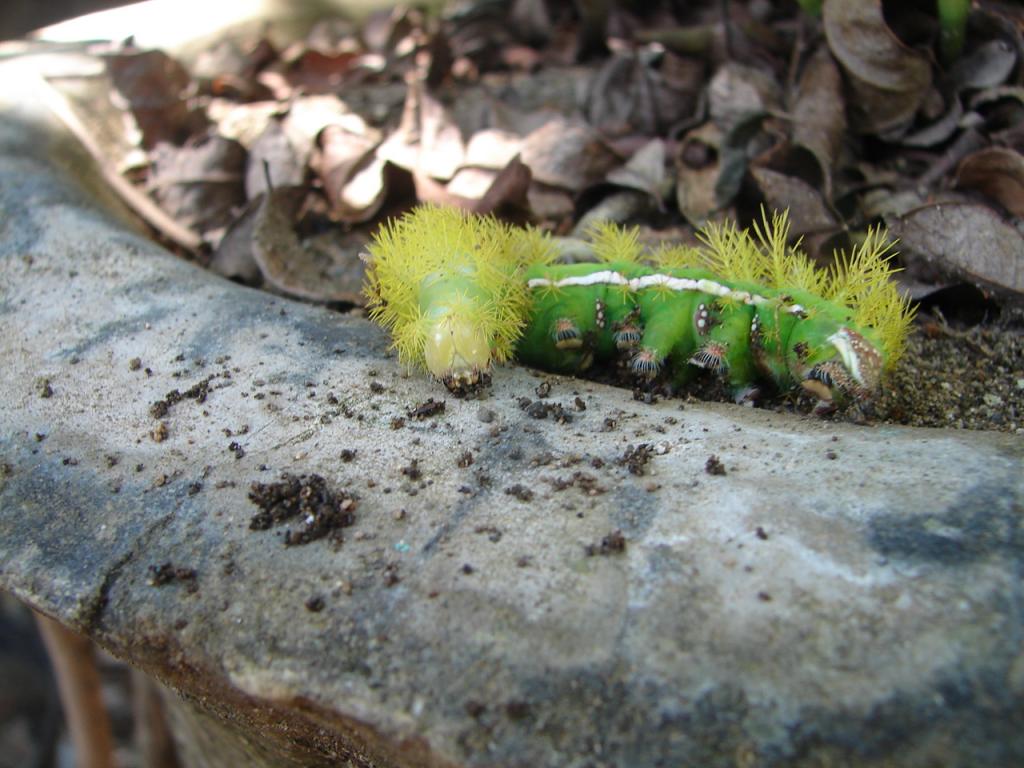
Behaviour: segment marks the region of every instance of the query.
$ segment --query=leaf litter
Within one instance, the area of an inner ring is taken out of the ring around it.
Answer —
[[[950,61],[940,49],[940,30],[933,6],[871,0],[824,0],[818,17],[797,7],[753,0],[601,5],[601,13],[584,12],[590,6],[535,0],[511,4],[454,3],[432,13],[400,7],[374,13],[361,23],[325,17],[303,37],[281,45],[268,35],[220,41],[187,63],[124,43],[92,46],[105,71],[93,79],[113,93],[102,104],[55,80],[59,111],[110,175],[126,144],[148,154],[148,164],[134,163],[116,189],[179,252],[236,281],[344,309],[359,309],[362,266],[357,255],[380,222],[420,201],[432,201],[545,227],[561,236],[601,218],[639,227],[645,242],[693,238],[696,226],[729,217],[747,226],[765,206],[790,209],[794,234],[825,268],[833,261],[833,247],[858,242],[870,226],[885,224],[901,241],[902,286],[920,305],[918,332],[875,417],[905,423],[1021,430],[1024,423],[1024,367],[1020,356],[1024,298],[1024,9],[986,0],[974,2],[962,54]],[[937,413],[933,394],[950,391],[977,399]],[[995,368],[963,366],[981,346],[994,356]],[[100,110],[127,126],[121,136],[109,136],[112,119],[82,120]],[[103,135],[88,132],[92,122],[107,126]]]

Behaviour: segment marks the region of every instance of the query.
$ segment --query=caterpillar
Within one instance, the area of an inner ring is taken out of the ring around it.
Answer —
[[[756,399],[765,385],[783,390],[800,386],[824,411],[846,401],[869,401],[902,352],[914,312],[892,281],[891,247],[882,231],[874,228],[850,254],[839,253],[831,270],[821,270],[788,241],[788,217],[777,212],[746,231],[733,224],[710,225],[699,234],[701,246],[665,246],[645,253],[636,230],[603,223],[590,232],[595,263],[558,264],[554,242],[536,229],[516,229],[495,220],[434,206],[422,206],[380,228],[369,247],[366,293],[370,316],[390,331],[401,362],[427,370],[458,395],[489,384],[492,364],[512,359],[553,372],[577,374],[597,364],[623,359],[639,381],[667,380],[672,386],[684,386],[702,369],[724,377],[737,400]]]

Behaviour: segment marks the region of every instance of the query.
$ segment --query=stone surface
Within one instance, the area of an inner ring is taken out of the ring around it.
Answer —
[[[403,375],[380,332],[365,321],[235,286],[168,254],[139,235],[95,179],[88,162],[24,91],[10,95],[12,78],[0,76],[8,91],[0,122],[0,586],[167,683],[189,702],[174,714],[180,732],[201,730],[256,765],[655,766],[906,765],[1007,766],[1024,762],[1023,443],[1012,436],[840,425],[719,405],[632,402],[628,392],[507,366],[484,402],[454,400],[424,377]],[[322,475],[332,489],[359,497],[343,539],[286,546],[282,527],[251,531],[250,484],[278,482],[285,473]],[[520,404],[544,381],[571,422]],[[445,400],[444,411],[419,418],[409,414],[430,398]],[[192,765],[228,765],[195,748]]]

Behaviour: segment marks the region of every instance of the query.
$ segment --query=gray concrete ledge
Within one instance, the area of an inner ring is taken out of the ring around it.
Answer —
[[[0,586],[170,685],[189,703],[175,710],[179,734],[191,733],[191,765],[232,764],[200,746],[205,737],[256,765],[503,766],[1005,766],[1024,763],[1024,480],[1020,437],[831,424],[720,405],[637,404],[623,391],[507,366],[484,401],[456,401],[421,376],[405,376],[370,323],[229,284],[166,253],[135,232],[94,179],[89,163],[44,112],[23,95],[3,105],[0,118]],[[285,473],[316,474],[359,498],[343,542],[284,546],[282,529],[251,531],[250,484],[276,482]],[[573,421],[534,418],[519,405],[543,380]],[[407,413],[430,398],[445,399],[445,411],[419,420]],[[155,419],[152,403],[203,386]],[[645,460],[622,463],[628,448],[649,445]],[[708,472],[713,455],[726,474]]]

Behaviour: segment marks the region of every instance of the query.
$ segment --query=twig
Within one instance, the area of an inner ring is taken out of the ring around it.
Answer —
[[[90,641],[40,613],[33,612],[52,665],[76,758],[77,768],[113,768],[113,742],[108,714],[102,700],[99,674],[96,665],[93,646]]]
[[[734,58],[734,50],[731,19],[730,21],[729,0],[719,0],[719,8],[721,16],[723,28],[726,57],[731,60]]]

